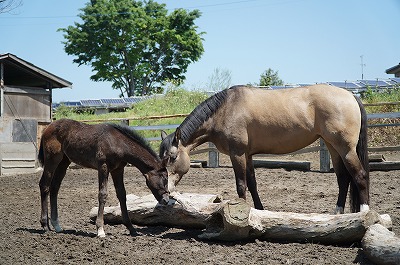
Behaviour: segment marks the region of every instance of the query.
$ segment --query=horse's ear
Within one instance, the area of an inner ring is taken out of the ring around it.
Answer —
[[[175,138],[176,142],[180,142],[178,141],[181,140],[181,131],[180,127],[178,127],[175,132]]]
[[[163,130],[161,132],[161,139],[163,140],[167,137],[167,133]]]

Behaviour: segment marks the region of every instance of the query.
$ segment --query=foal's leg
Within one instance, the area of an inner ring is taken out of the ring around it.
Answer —
[[[54,172],[62,158],[62,154],[57,155],[53,155],[52,157],[48,157],[45,161],[43,172],[39,183],[41,198],[41,217],[40,222],[42,227],[45,231],[49,231],[50,229],[48,221],[48,210],[49,198],[50,188],[52,184],[52,180]]]
[[[39,184],[41,197],[41,215],[40,222],[42,227],[45,231],[49,231],[50,229],[48,221],[48,210],[49,198],[50,186],[52,178],[52,172],[48,170],[45,165]]]
[[[263,210],[264,209],[257,191],[257,185],[255,175],[254,167],[252,159],[252,156],[249,156],[247,159],[246,163],[247,167],[246,173],[247,185],[250,192],[252,196],[254,204],[254,207],[257,209]]]
[[[58,194],[60,187],[62,181],[66,173],[66,171],[70,163],[69,159],[65,156],[64,155],[63,159],[58,166],[54,173],[53,178],[51,185],[50,192],[50,199],[51,217],[50,221],[56,232],[61,232],[62,230],[61,226],[59,225],[58,214],[57,202]]]
[[[132,225],[128,214],[126,200],[126,191],[124,185],[123,178],[124,170],[124,166],[122,166],[111,172],[111,173],[117,196],[118,199],[120,203],[121,212],[122,216],[123,223],[127,228],[129,231],[131,236],[137,235],[137,233]]]
[[[109,171],[107,165],[104,163],[99,166],[98,171],[99,190],[98,199],[99,203],[98,214],[96,220],[97,236],[100,237],[105,237],[104,226],[104,208],[108,194],[107,188],[108,184],[108,177]]]
[[[334,210],[334,214],[343,214],[349,186],[351,180],[351,176],[347,170],[340,155],[337,152],[330,144],[326,143],[330,153],[335,173],[337,177],[337,181],[339,189],[338,199],[337,200],[336,209]]]

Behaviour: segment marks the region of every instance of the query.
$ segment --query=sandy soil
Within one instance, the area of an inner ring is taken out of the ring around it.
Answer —
[[[132,238],[123,225],[105,225],[107,237],[103,239],[96,238],[95,225],[89,221],[89,212],[92,207],[97,206],[97,172],[89,169],[70,169],[61,187],[59,198],[60,220],[65,232],[57,234],[53,232],[43,233],[39,222],[40,202],[38,183],[41,173],[0,177],[0,264],[187,264],[352,264],[371,264],[365,256],[359,244],[348,246],[331,246],[308,243],[309,244],[289,243],[284,244],[257,240],[248,242],[214,242],[198,240],[201,230],[160,227],[144,227],[136,226],[140,235]],[[259,168],[256,171],[260,195],[265,207],[270,210],[302,212],[331,213],[335,205],[337,193],[336,178],[333,173],[306,172]],[[203,168],[192,168],[178,186],[179,191],[214,194],[221,194],[227,199],[236,197],[234,175],[229,163],[222,159],[223,167],[215,169]],[[399,170],[389,172],[371,172],[371,208],[382,214],[387,213],[392,217],[394,233],[400,236],[400,185]],[[141,196],[149,193],[143,177],[137,169],[131,167],[126,169],[125,180],[127,192]],[[115,205],[117,201],[113,187],[110,181],[108,206]],[[316,158],[308,156],[302,159],[313,160],[312,168],[316,168]],[[302,158],[294,157],[297,161]]]

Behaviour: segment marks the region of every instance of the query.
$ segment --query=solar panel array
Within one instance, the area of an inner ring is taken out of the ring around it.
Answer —
[[[138,96],[125,98],[88,99],[77,101],[69,101],[58,103],[53,103],[52,107],[55,109],[61,105],[64,105],[69,107],[84,108],[104,108],[113,109],[128,108],[135,104],[139,102],[160,95],[154,95],[150,96]],[[396,77],[397,78],[393,78],[382,80],[383,79],[368,80],[346,81],[339,81],[325,82],[328,84],[347,89],[353,91],[357,93],[365,90],[369,87],[373,89],[390,88],[394,86],[400,86],[400,78]],[[294,85],[272,86],[267,87],[270,89],[282,89],[294,87],[313,85],[311,84],[292,84]]]
[[[146,99],[156,96],[157,95],[151,96],[138,96],[126,98],[116,98],[94,99],[87,99],[76,101],[68,101],[57,103],[52,104],[53,109],[55,109],[62,105],[69,107],[84,108],[107,108],[111,109],[124,108],[128,108],[137,103]]]
[[[346,81],[338,81],[326,82],[326,84],[328,84],[339,87],[349,90],[357,92],[361,92],[367,89],[367,88],[378,89],[387,88],[391,88],[394,86],[400,86],[400,78],[392,78],[385,80],[380,79],[368,80]],[[267,88],[274,89],[282,89],[294,87],[309,86],[314,84],[291,84],[293,85],[275,86],[270,86]]]

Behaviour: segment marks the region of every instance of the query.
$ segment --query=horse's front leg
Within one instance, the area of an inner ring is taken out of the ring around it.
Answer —
[[[126,191],[124,185],[123,178],[124,170],[124,166],[122,166],[111,172],[118,200],[119,200],[121,212],[123,223],[127,228],[129,231],[131,236],[137,235],[137,233],[133,226],[129,217],[127,209],[126,196]]]
[[[231,153],[230,156],[235,175],[237,192],[238,196],[243,199],[246,200],[247,181],[246,176],[246,158],[244,154],[238,155]]]
[[[246,175],[247,185],[252,197],[254,203],[254,207],[257,209],[262,210],[264,209],[259,196],[257,189],[257,185],[255,175],[254,167],[252,159],[252,156],[249,156],[246,161]]]
[[[104,208],[108,194],[107,188],[108,184],[108,175],[109,173],[107,165],[105,163],[98,167],[99,194],[98,195],[99,207],[96,221],[97,235],[99,237],[105,237],[104,224]]]

